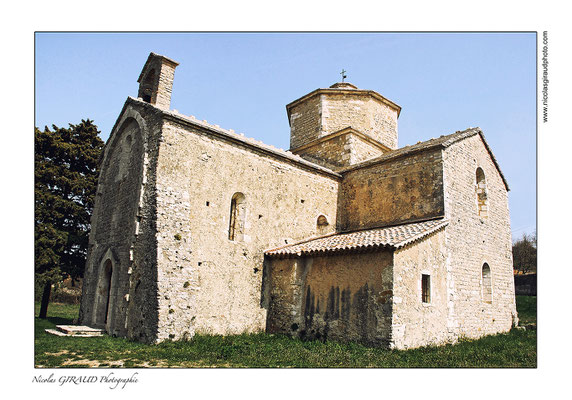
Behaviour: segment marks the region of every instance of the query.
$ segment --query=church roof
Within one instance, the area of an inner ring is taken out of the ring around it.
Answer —
[[[129,96],[125,105],[116,122],[116,126],[129,102],[134,102],[147,107],[152,107],[158,110],[165,116],[173,118],[179,122],[185,123],[200,128],[207,130],[215,136],[237,143],[247,146],[256,150],[281,159],[310,169],[340,179],[342,176],[338,173],[321,165],[311,162],[287,150],[279,149],[274,146],[266,144],[253,138],[246,137],[241,133],[235,133],[232,129],[227,130],[217,125],[211,124],[204,120],[199,120],[193,116],[188,116],[181,114],[176,110],[163,110],[155,106],[140,99]],[[116,127],[115,125],[112,132]]]
[[[493,154],[487,142],[481,129],[477,127],[475,128],[470,128],[447,135],[443,135],[438,138],[435,138],[393,150],[375,158],[340,169],[336,172],[342,173],[356,169],[361,168],[391,160],[397,158],[438,148],[446,148],[459,141],[479,134],[485,146],[485,147],[500,175],[508,192],[509,189],[508,183],[505,178],[496,159]]]
[[[398,249],[417,240],[421,239],[434,232],[446,226],[448,221],[441,219],[432,220],[358,231],[347,233],[341,233],[333,234],[297,243],[266,251],[265,254],[271,257],[283,258],[297,256],[321,255],[325,254],[344,252],[361,252],[376,249]]]

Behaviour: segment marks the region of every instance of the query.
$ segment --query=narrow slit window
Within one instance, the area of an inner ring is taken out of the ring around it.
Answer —
[[[422,302],[425,303],[430,303],[431,299],[431,298],[430,275],[424,274],[422,274]]]
[[[478,215],[482,218],[487,218],[488,214],[488,200],[485,176],[484,171],[479,167],[476,171],[476,185],[477,183],[476,189],[477,199]]]
[[[232,241],[242,241],[244,237],[245,221],[245,210],[246,206],[245,197],[242,193],[235,193],[231,200],[231,205],[229,227],[228,238]]]
[[[485,263],[482,268],[482,300],[487,303],[492,303],[492,284],[491,271],[489,265]]]
[[[145,78],[141,83],[139,91],[139,96],[144,101],[148,103],[153,103],[153,92],[156,91],[155,84],[156,86],[155,70],[153,69],[148,72]]]

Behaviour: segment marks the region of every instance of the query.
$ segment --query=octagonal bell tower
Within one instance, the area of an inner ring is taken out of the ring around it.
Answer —
[[[397,148],[398,139],[397,122],[401,107],[372,90],[363,90],[348,82],[341,82],[324,89],[318,89],[292,102],[286,106],[291,130],[290,151],[304,158],[329,168],[338,169],[370,159]]]

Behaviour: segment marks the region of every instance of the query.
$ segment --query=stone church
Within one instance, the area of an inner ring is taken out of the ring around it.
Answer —
[[[139,95],[126,100],[104,149],[92,222],[79,323],[105,329],[108,333],[150,343],[191,338],[195,334],[282,333],[298,337],[352,341],[399,349],[454,342],[463,337],[473,338],[510,330],[517,322],[512,265],[512,249],[508,202],[508,185],[480,129],[470,128],[399,149],[397,123],[401,107],[377,93],[343,82],[309,92],[286,106],[291,131],[289,152],[169,109],[176,62],[151,52],[139,76]]]

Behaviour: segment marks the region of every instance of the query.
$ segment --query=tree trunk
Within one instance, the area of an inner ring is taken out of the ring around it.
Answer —
[[[44,287],[41,303],[39,318],[46,319],[47,317],[47,313],[49,301],[51,293],[51,282],[48,282]]]

